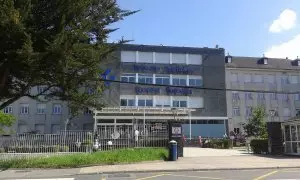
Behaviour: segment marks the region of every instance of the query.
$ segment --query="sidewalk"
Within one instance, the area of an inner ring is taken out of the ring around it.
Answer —
[[[100,166],[88,167],[80,169],[80,173],[84,174],[89,173],[103,173],[126,172],[142,172],[165,171],[185,171],[216,170],[223,170],[244,169],[283,168],[292,168],[296,167],[300,168],[300,158],[290,157],[273,157],[275,158],[267,157],[262,157],[250,155],[243,156],[233,156],[219,157],[221,156],[199,157],[181,158],[175,162],[160,162],[150,163],[136,164],[122,165]]]
[[[212,170],[254,169],[281,168],[300,168],[300,158],[290,157],[263,157],[251,155],[246,155],[242,156],[222,156],[224,157],[216,156],[180,158],[178,161],[172,162],[168,162],[160,161],[143,163],[122,165],[97,166],[71,169],[39,169],[17,170],[8,170],[0,172],[0,179],[19,178],[32,178],[66,176],[76,175],[80,174],[113,173],[121,173],[144,172],[181,171],[189,171]]]

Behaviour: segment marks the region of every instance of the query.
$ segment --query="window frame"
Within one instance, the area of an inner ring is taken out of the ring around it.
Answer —
[[[120,106],[123,107],[134,107],[135,105],[135,99],[123,98],[121,98],[120,101]],[[122,101],[126,101],[126,105],[122,105]],[[131,106],[129,106],[130,103],[128,102],[130,102],[133,101],[133,105]]]
[[[170,75],[156,75],[155,78],[155,84],[164,85],[170,85],[171,84],[171,80]],[[159,78],[162,82],[163,83],[157,83],[158,81]],[[164,83],[167,79],[168,83]]]
[[[13,107],[11,106],[7,106],[3,109],[3,113],[6,114],[12,114],[13,112]]]
[[[153,84],[153,75],[145,74],[138,74],[138,83],[147,84]],[[144,82],[141,82],[142,79],[144,79]],[[151,78],[151,82],[149,81]],[[150,83],[147,82],[148,80],[149,82]]]
[[[122,82],[132,82],[136,82],[136,74],[132,73],[125,73],[121,75],[120,80]],[[130,81],[131,78],[133,78],[133,81]],[[124,81],[123,78],[126,78],[126,80]]]
[[[36,108],[37,112],[35,113],[40,114],[46,114],[46,104],[44,103],[38,103],[37,106],[37,110]],[[39,105],[45,105],[44,110],[43,108],[43,112],[38,111],[42,109],[38,107],[40,106]]]
[[[29,104],[27,104],[23,103],[25,104],[20,104],[20,114],[29,114]],[[27,113],[26,111],[27,109]]]
[[[58,104],[53,104],[52,107],[52,114],[57,115],[61,115],[62,113],[62,105],[57,103]],[[60,109],[60,112],[56,110],[59,109]],[[61,108],[56,108],[59,107]]]
[[[189,78],[188,82],[189,80],[189,86],[194,87],[202,87],[203,85],[203,83],[202,78]],[[192,81],[196,82],[193,84],[190,82]],[[197,84],[197,81],[199,81],[199,84]]]
[[[236,117],[241,116],[240,107],[233,107],[232,110],[232,116]],[[238,112],[238,113],[237,114],[237,112]]]

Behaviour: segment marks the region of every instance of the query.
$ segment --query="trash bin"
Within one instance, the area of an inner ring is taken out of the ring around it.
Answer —
[[[169,143],[169,160],[172,161],[176,161],[178,156],[177,153],[177,142],[175,140],[171,140]]]

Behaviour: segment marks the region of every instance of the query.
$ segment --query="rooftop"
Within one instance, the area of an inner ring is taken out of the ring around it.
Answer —
[[[232,58],[231,63],[227,63],[225,64],[226,68],[243,68],[262,69],[268,69],[287,70],[300,70],[300,65],[299,67],[296,61],[295,63],[295,59],[289,59],[271,58],[267,58],[267,64],[262,63],[258,63],[259,61],[263,59],[263,57],[245,57],[235,56],[231,56]]]

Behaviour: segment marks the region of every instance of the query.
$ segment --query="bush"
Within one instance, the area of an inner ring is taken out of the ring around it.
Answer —
[[[210,139],[208,143],[204,143],[203,146],[204,148],[208,148],[223,149],[229,149],[231,144],[229,139],[212,139],[211,141]]]
[[[251,139],[250,145],[253,152],[255,154],[267,153],[268,151],[268,139],[253,139],[252,141]]]

